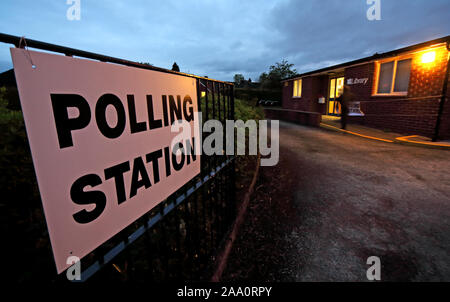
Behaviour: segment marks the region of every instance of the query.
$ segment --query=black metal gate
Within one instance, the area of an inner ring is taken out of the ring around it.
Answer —
[[[140,281],[187,280],[209,280],[208,272],[214,262],[214,258],[234,220],[236,211],[235,196],[235,179],[234,156],[218,155],[209,156],[201,155],[201,173],[164,201],[81,260],[83,282],[89,279],[93,281],[125,280]],[[13,44],[17,47],[28,47],[96,60],[195,78],[197,85],[199,108],[203,116],[203,123],[213,118],[224,123],[228,120],[234,120],[234,88],[232,83],[220,81],[165,69],[61,46],[4,34],[0,34],[0,42]],[[52,280],[58,282],[67,281],[64,273],[57,277],[54,267],[38,267],[30,272],[42,281],[42,269],[55,272],[46,275]],[[46,256],[53,257],[47,251]]]

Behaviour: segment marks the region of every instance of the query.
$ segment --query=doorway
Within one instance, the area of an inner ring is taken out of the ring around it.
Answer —
[[[340,115],[341,113],[341,107],[338,101],[337,102],[337,98],[343,94],[344,86],[344,77],[332,77],[334,78],[330,78],[329,91],[329,97],[327,109],[327,114],[330,115]]]

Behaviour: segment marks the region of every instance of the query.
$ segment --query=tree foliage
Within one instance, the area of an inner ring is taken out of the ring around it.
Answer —
[[[177,63],[175,62],[174,62],[172,67],[172,71],[175,71],[180,72],[180,69]]]
[[[261,74],[259,80],[263,88],[272,89],[281,89],[281,85],[280,81],[293,76],[297,73],[296,69],[293,69],[294,64],[290,64],[287,60],[283,60],[280,62],[278,62],[271,66],[268,73],[264,72]]]
[[[236,86],[240,86],[245,79],[243,75],[241,74],[235,74],[234,77],[234,82]]]

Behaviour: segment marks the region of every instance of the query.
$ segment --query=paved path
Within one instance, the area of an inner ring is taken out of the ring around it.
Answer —
[[[382,263],[382,281],[450,281],[450,151],[428,149],[371,141],[349,135],[285,123],[281,123],[280,136],[280,162],[278,166],[263,168],[260,182],[249,210],[247,220],[234,247],[224,280],[309,281],[366,281],[367,257],[379,256]]]

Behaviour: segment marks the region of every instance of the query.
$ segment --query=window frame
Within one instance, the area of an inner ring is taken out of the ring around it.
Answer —
[[[376,69],[374,87],[373,91],[372,96],[407,96],[408,94],[410,84],[413,60],[412,56],[406,56],[402,57],[398,57],[376,62]],[[408,89],[407,91],[399,92],[394,91],[396,82],[398,61],[411,60],[410,79],[409,77]],[[379,84],[380,76],[381,65],[387,63],[391,63],[389,62],[394,62],[393,70],[392,75],[390,93],[378,93]]]
[[[301,77],[300,79],[293,80],[293,86],[292,90],[293,94],[292,93],[292,98],[298,99],[302,98],[302,93],[303,89],[302,86],[303,82]],[[295,91],[295,82],[298,82],[297,87],[297,91]],[[300,93],[298,96],[299,89],[300,87]],[[297,95],[294,94],[298,93],[297,94]]]

